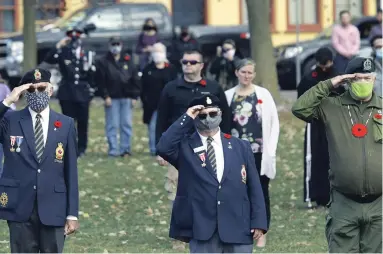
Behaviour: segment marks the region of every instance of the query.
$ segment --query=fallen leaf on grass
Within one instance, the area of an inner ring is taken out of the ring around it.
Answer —
[[[144,230],[146,230],[146,232],[153,232],[154,230],[154,228],[152,227],[148,227]]]
[[[143,165],[140,165],[136,167],[136,171],[140,172],[143,171],[144,168]]]
[[[147,215],[149,216],[153,216],[153,211],[151,207],[148,207],[146,210]]]
[[[305,241],[301,242],[297,242],[296,245],[303,246],[309,246],[313,245]]]
[[[131,192],[134,194],[138,194],[142,193],[142,191],[138,189],[135,189]]]
[[[166,223],[166,221],[160,221],[161,226],[162,225],[165,225]]]
[[[293,192],[290,197],[291,200],[297,200],[297,198]]]
[[[109,233],[108,236],[113,236],[113,237],[118,235],[115,233]]]
[[[89,218],[90,217],[88,213],[83,213],[83,217],[85,218]]]
[[[126,232],[124,231],[120,231],[119,234],[122,235],[126,235]]]
[[[109,253],[107,249],[104,249],[103,253]]]

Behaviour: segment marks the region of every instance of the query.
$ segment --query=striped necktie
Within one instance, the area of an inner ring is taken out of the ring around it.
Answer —
[[[44,138],[43,129],[41,121],[41,116],[42,115],[38,114],[36,116],[35,128],[34,132],[35,136],[36,154],[39,162],[41,161],[41,157],[43,153],[44,149]]]
[[[215,153],[213,145],[211,144],[213,140],[213,138],[212,137],[208,137],[207,140],[207,148],[208,158],[216,176],[217,176],[217,172],[216,161]]]

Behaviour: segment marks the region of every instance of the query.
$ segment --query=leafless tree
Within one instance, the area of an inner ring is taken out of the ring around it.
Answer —
[[[273,48],[271,36],[269,20],[270,20],[270,0],[246,0],[249,24],[249,29],[251,37],[251,53],[252,57],[256,62],[256,73],[257,71],[256,80],[257,84],[261,84],[271,92],[275,101],[279,101],[280,98],[279,87],[276,69],[276,63],[273,52]]]

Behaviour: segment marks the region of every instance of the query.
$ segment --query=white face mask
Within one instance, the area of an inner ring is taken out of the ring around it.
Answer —
[[[110,46],[110,52],[114,55],[118,55],[121,51],[122,50],[122,46]]]
[[[158,63],[165,62],[167,60],[166,53],[162,52],[154,52],[151,54],[153,61],[153,62]]]
[[[234,50],[236,49],[232,49],[228,51],[223,54],[224,57],[226,58],[230,58],[230,59],[234,57],[236,51]]]

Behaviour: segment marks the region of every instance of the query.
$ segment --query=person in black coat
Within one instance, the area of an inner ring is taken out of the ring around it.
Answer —
[[[229,39],[222,42],[222,47],[218,47],[217,52],[217,56],[212,62],[208,71],[222,87],[224,91],[225,91],[237,85],[238,81],[237,77],[235,74],[236,64],[240,59],[236,54],[236,45],[234,41]]]
[[[308,208],[312,207],[312,202],[316,202],[318,206],[324,206],[329,202],[330,186],[328,177],[329,163],[328,147],[324,125],[319,121],[314,120],[306,126],[304,146],[304,201],[308,203]],[[333,53],[328,47],[323,47],[316,52],[315,57],[317,63],[315,69],[305,74],[299,84],[297,90],[298,94],[298,98],[311,88],[320,82],[334,77],[340,74],[335,68],[333,64]],[[334,90],[330,96],[334,96],[342,94],[346,90],[342,87],[337,88],[339,89]]]
[[[161,93],[166,84],[173,80],[177,78],[177,69],[174,65],[170,64],[166,56],[166,46],[161,43],[157,43],[153,45],[153,50],[151,54],[152,61],[144,68],[142,77],[141,78],[141,84],[142,88],[141,93],[141,99],[143,106],[143,122],[148,125],[149,139],[149,144],[150,152],[153,156],[156,155],[156,135],[156,128],[157,110],[160,99]]]

